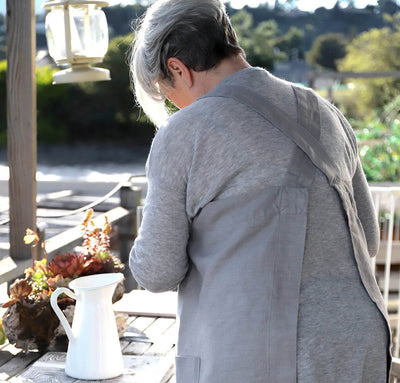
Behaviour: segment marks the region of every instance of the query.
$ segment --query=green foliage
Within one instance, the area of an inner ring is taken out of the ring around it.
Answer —
[[[52,75],[54,70],[49,67],[37,67],[36,72],[37,96],[37,125],[38,141],[41,143],[55,143],[66,142],[68,138],[68,116],[72,112],[68,110],[69,90],[69,85],[55,86],[52,85]],[[0,146],[6,146],[7,140],[7,130],[6,107],[6,103],[0,103]],[[5,60],[0,63],[0,98],[6,101],[6,78],[7,66]]]
[[[5,333],[4,327],[2,323],[2,319],[0,317],[0,345],[2,345],[7,341],[7,337]]]
[[[6,38],[5,34],[1,34],[0,32],[0,61],[6,59],[6,53],[7,49],[6,44]]]
[[[116,37],[110,42],[109,49],[102,66],[110,69],[112,81],[89,83],[67,84],[52,85],[52,76],[55,70],[49,67],[38,67],[36,71],[37,95],[37,131],[39,144],[91,142],[110,142],[127,144],[135,142],[149,144],[154,134],[154,126],[148,122],[139,108],[135,106],[133,94],[130,88],[129,69],[126,60],[126,54],[133,35]],[[6,103],[0,103],[0,146],[5,146],[7,141]],[[2,61],[0,65],[0,96],[1,100],[6,100],[6,62]]]
[[[137,3],[132,5],[120,6],[119,5],[108,7],[103,8],[104,13],[105,12],[109,27],[111,37],[122,36],[131,33],[131,27],[132,21],[136,19],[145,13],[146,7]]]
[[[84,126],[85,135],[87,139],[92,139],[98,135],[104,139],[125,143],[134,140],[139,143],[149,143],[154,135],[154,127],[146,118],[139,108],[135,106],[134,97],[130,86],[129,71],[129,67],[127,61],[127,54],[134,35],[130,35],[117,37],[110,42],[108,51],[101,66],[110,70],[111,76],[111,81],[90,83],[86,83],[79,85],[84,92],[84,97],[87,103],[85,105],[81,105],[77,111],[78,117],[82,122],[80,127]],[[81,134],[77,130],[74,134]]]
[[[355,121],[353,124],[359,145],[359,152],[362,162],[364,171],[367,177],[368,181],[379,182],[387,181],[392,182],[399,182],[400,178],[400,95],[395,100],[384,107],[382,115],[380,119],[376,118],[368,122],[364,121]]]
[[[308,63],[313,66],[321,67],[326,69],[337,70],[337,60],[343,58],[346,54],[346,43],[343,35],[335,33],[329,33],[320,36],[316,39],[311,49],[306,56]]]
[[[68,108],[70,92],[70,85],[65,84],[56,86],[52,84],[52,77],[55,70],[48,66],[46,67],[37,67],[36,72],[37,100],[37,128],[38,142],[43,144],[60,143],[67,142],[69,137],[68,115],[72,113]]]
[[[303,43],[305,32],[297,27],[291,27],[289,31],[284,35],[277,38],[275,45],[280,51],[285,53],[287,57],[291,57],[295,52],[301,59],[304,55]]]
[[[366,71],[387,72],[400,70],[400,62],[397,57],[400,57],[400,28],[396,26],[377,29],[372,29],[357,36],[347,47],[347,54],[339,63],[337,68],[341,71],[354,71],[361,72]],[[367,79],[354,80],[356,92],[356,96],[359,106],[359,113],[372,118],[376,109],[381,108],[396,97],[400,90],[400,80],[392,78]]]
[[[241,10],[232,17],[232,23],[238,36],[240,44],[246,53],[247,59],[251,65],[263,67],[267,69],[273,69],[275,61],[282,59],[286,56],[276,52],[275,47],[279,30],[278,31],[277,23],[273,20],[264,21],[255,26],[252,15],[244,10]]]
[[[398,182],[400,179],[400,121],[398,120],[388,127],[377,120],[375,120],[365,125],[357,134],[360,141],[360,155],[362,162],[364,171],[367,177],[368,181],[379,182],[385,181]]]
[[[39,143],[60,143],[104,141],[109,140],[125,143],[131,141],[149,143],[154,134],[154,129],[139,108],[135,106],[129,83],[128,67],[126,63],[126,52],[133,36],[128,34],[136,18],[144,13],[146,7],[138,3],[131,6],[117,6],[105,8],[110,30],[110,36],[120,36],[110,41],[109,50],[101,66],[111,69],[112,80],[107,82],[55,85],[51,84],[52,68],[38,68],[37,73],[37,126]],[[276,61],[292,57],[298,52],[301,58],[305,56],[305,51],[310,48],[316,37],[329,32],[340,33],[347,39],[356,36],[351,44],[358,39],[357,34],[375,27],[381,28],[386,24],[389,31],[387,36],[378,35],[372,46],[382,45],[376,49],[367,44],[360,48],[357,60],[350,55],[353,68],[344,70],[373,70],[381,62],[387,62],[378,70],[398,70],[398,64],[400,37],[395,27],[396,17],[382,14],[392,13],[389,7],[394,7],[391,0],[379,1],[379,7],[369,6],[361,10],[355,9],[352,1],[341,1],[331,10],[321,7],[314,13],[290,13],[296,6],[296,0],[290,1],[276,0],[276,8],[265,4],[255,8],[246,7],[239,12],[227,5],[241,43],[246,51],[249,61],[253,65],[272,69]],[[369,115],[372,120],[377,108],[381,107],[398,92],[398,81],[386,79],[358,82],[354,90],[340,95],[348,113],[357,118]],[[1,102],[0,107],[0,145],[6,145],[6,102]],[[5,75],[5,63],[0,63],[0,100],[6,100]],[[5,31],[0,37],[0,60],[5,57]],[[0,27],[4,19],[0,14]]]
[[[47,269],[47,259],[43,259],[39,261],[36,261],[33,269],[30,269],[30,274],[32,290],[32,295],[36,297],[36,300],[40,299],[43,290],[49,290],[48,280],[51,276],[51,272]]]

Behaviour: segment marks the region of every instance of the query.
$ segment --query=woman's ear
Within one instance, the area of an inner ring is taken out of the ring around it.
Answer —
[[[177,81],[180,84],[184,83],[187,88],[191,88],[193,85],[193,79],[191,71],[183,62],[183,61],[177,58],[172,57],[167,60],[167,66],[171,74],[172,74],[174,87]]]

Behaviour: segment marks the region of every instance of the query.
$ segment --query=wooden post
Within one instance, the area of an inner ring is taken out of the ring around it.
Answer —
[[[8,155],[10,178],[9,183],[10,247],[10,254],[12,258],[29,258],[31,254],[30,246],[26,246],[23,241],[26,227],[36,230],[36,158],[37,154],[36,133],[36,94],[35,61],[36,44],[35,37],[35,0],[7,0],[7,113],[8,135]]]
[[[122,187],[120,191],[120,205],[130,211],[132,213],[122,221],[118,226],[118,230],[120,253],[120,258],[122,262],[124,262],[126,267],[124,272],[125,278],[125,288],[129,291],[138,287],[137,281],[136,283],[129,268],[129,256],[130,250],[137,235],[136,212],[137,206],[140,205],[141,193],[141,189],[128,184],[128,185]]]

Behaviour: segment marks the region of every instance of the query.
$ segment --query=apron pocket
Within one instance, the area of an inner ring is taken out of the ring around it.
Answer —
[[[200,358],[196,357],[188,356],[176,356],[175,360],[176,372],[176,383],[199,383],[200,367]]]

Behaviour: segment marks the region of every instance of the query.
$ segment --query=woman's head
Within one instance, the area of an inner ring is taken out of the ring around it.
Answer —
[[[172,57],[178,58],[190,69],[197,72],[208,70],[219,64],[222,60],[231,56],[244,55],[221,0],[157,0],[147,11],[144,17],[138,25],[131,55],[131,75],[137,99],[146,113],[157,125],[166,118],[165,98],[160,90],[159,83],[173,87],[172,77],[167,64],[168,59]]]

